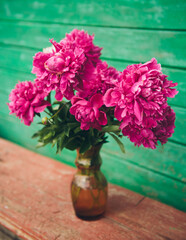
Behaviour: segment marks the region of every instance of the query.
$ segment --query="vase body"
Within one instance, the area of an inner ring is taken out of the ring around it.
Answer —
[[[76,215],[81,218],[89,218],[98,216],[104,213],[106,207],[108,187],[107,186],[107,181],[103,174],[100,170],[101,163],[102,163],[100,155],[100,151],[101,145],[97,145],[99,146],[94,146],[86,152],[84,154],[80,154],[78,149],[77,152],[77,156],[75,162],[77,167],[77,171],[73,178],[71,185],[71,193],[73,205]]]

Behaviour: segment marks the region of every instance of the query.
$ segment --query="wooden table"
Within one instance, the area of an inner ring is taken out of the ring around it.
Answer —
[[[171,240],[186,239],[186,214],[176,209],[128,190],[114,185],[109,184],[109,196],[107,210],[105,214],[101,219],[93,221],[87,221],[79,219],[75,216],[71,202],[70,191],[70,183],[75,170],[72,168],[61,163],[30,151],[3,139],[0,139],[0,239],[5,240],[15,239],[42,240],[122,240],[133,240],[137,239],[146,240]]]

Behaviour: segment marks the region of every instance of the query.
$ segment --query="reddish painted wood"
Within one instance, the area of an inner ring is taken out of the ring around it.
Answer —
[[[117,186],[109,185],[109,198],[107,211],[101,219],[94,221],[84,221],[77,218],[74,214],[71,202],[70,193],[70,182],[75,169],[53,160],[30,151],[5,140],[0,138],[0,234],[6,229],[13,233],[6,239],[13,239],[13,234],[19,236],[20,239],[45,240],[59,240],[63,239],[68,240],[85,240],[99,239],[110,240],[134,240],[138,239],[149,240],[158,239],[156,240],[170,239],[174,240],[185,239],[186,234],[185,225],[186,215],[182,212],[158,202],[142,196],[138,194]]]

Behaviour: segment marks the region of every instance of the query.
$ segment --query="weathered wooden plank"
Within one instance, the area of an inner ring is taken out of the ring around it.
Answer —
[[[109,143],[103,146],[103,151],[106,156],[110,155],[112,159],[117,159],[118,163],[122,165],[125,161],[129,162],[152,172],[158,173],[166,176],[180,181],[186,184],[186,165],[185,161],[186,157],[186,147],[174,143],[170,141],[163,147],[159,146],[156,150],[147,149],[143,147],[135,147],[125,136],[122,140],[125,146],[126,152],[125,154],[121,153],[120,149],[115,143],[112,138],[109,138]]]
[[[45,0],[35,1],[25,0],[27,1],[19,0],[14,1],[8,0],[0,0],[0,15],[2,19],[16,20],[49,22],[67,24],[73,24],[107,26],[130,27],[138,28],[179,29],[186,29],[186,18],[185,16],[186,4],[184,0],[177,1],[175,0],[168,1],[148,0],[142,1],[138,0],[134,1],[122,0],[115,0],[110,1],[104,0],[98,2],[93,0],[88,1],[84,0],[78,1],[74,0],[68,1],[65,0],[61,1],[54,0],[56,1],[49,0],[46,2]]]
[[[0,202],[0,222],[4,224],[15,225],[13,232],[17,227],[17,232],[21,238],[25,233],[28,239],[92,239],[92,235],[98,239],[112,239],[116,240],[123,239],[127,240],[134,239],[152,240],[153,239],[159,240],[168,239],[183,239],[185,233],[184,222],[185,214],[177,210],[152,200],[147,199],[142,196],[130,191],[113,185],[109,185],[109,198],[107,211],[103,217],[97,221],[86,222],[76,218],[73,211],[70,196],[69,185],[75,170],[58,162],[31,152],[6,141],[1,139],[0,142],[1,161],[0,176],[0,190],[3,201]],[[169,231],[165,230],[170,227]]]
[[[5,88],[8,90],[12,89],[14,87],[18,80],[22,81],[27,80],[34,80],[35,76],[34,74],[24,75],[24,73],[20,73],[16,71],[22,71],[26,73],[31,73],[33,57],[36,51],[35,50],[25,49],[24,50],[15,48],[0,48],[0,50],[2,54],[6,54],[7,58],[1,58],[0,61],[0,67],[3,67],[7,69],[0,69],[2,83],[0,87]],[[178,84],[177,88],[179,92],[179,94],[173,99],[169,99],[170,104],[182,107],[186,107],[186,70],[174,69],[163,67],[163,73],[167,74],[169,76],[168,79],[175,81],[173,82],[178,82]],[[121,71],[128,65],[133,63],[130,62],[126,62],[107,60],[108,64],[113,66],[117,68],[117,69]],[[11,71],[13,70],[14,72]]]
[[[12,144],[9,148],[1,147],[1,163],[0,188],[3,198],[3,202],[0,203],[0,212],[1,214],[0,223],[2,218],[6,225],[5,218],[9,219],[9,222],[17,224],[18,227],[22,226],[23,231],[37,239],[56,239],[57,237],[60,239],[92,239],[93,235],[100,239],[114,239],[118,240],[123,238],[128,239],[151,239],[151,232],[142,227],[136,230],[134,226],[132,227],[112,221],[112,217],[99,219],[99,221],[91,222],[82,221],[75,216],[71,204],[69,187],[74,170],[66,166],[57,164],[57,162],[52,164],[50,159],[45,158],[36,154],[32,154],[27,150],[20,149],[20,147],[13,148]],[[125,196],[127,203],[135,207],[142,198],[142,196],[126,191]],[[110,186],[110,189],[114,191],[120,190],[120,187]],[[178,215],[183,213],[176,210],[174,210]],[[155,240],[163,238],[156,236]],[[23,171],[26,167],[30,171]],[[43,158],[45,165],[41,163]],[[14,157],[14,162],[12,162],[12,157]],[[3,185],[7,185],[6,189]],[[115,204],[113,200],[111,204]],[[22,236],[20,228],[20,236]],[[39,234],[41,238],[37,238]],[[49,164],[50,166],[44,167]],[[24,192],[24,194],[19,193]]]
[[[133,29],[111,28],[82,26],[82,27],[66,25],[62,27],[57,24],[44,24],[34,23],[36,24],[22,22],[18,23],[10,22],[1,22],[0,27],[0,32],[3,32],[0,36],[0,42],[6,44],[10,44],[41,49],[45,47],[50,46],[49,42],[49,38],[54,38],[57,42],[64,38],[65,34],[71,31],[75,28],[84,29],[90,34],[95,34],[95,44],[96,44],[103,48],[103,57],[121,60],[144,62],[148,61],[153,57],[157,58],[161,64],[177,67],[186,67],[185,52],[186,32],[166,31],[141,30]]]
[[[147,198],[144,199],[139,202],[136,207],[130,210],[128,210],[122,202],[122,200],[126,197],[122,197],[118,198],[117,205],[116,209],[114,209],[108,208],[108,215],[110,214],[114,220],[130,226],[134,226],[135,222],[139,223],[138,227],[143,226],[148,229],[153,233],[155,232],[164,239],[170,239],[174,236],[175,239],[179,238],[177,234],[177,230],[178,232],[183,226],[184,230],[186,226],[185,220],[186,214],[184,214],[178,218],[176,219],[173,213],[173,208],[168,211],[166,211],[161,205],[157,211],[157,207],[158,203],[156,201],[152,201]],[[180,237],[185,240],[185,233]],[[178,223],[176,227],[174,226],[175,222],[177,222]],[[167,219],[165,221],[165,215]],[[160,224],[156,224],[157,221]],[[151,221],[153,218],[153,222]],[[117,210],[118,207],[118,212]]]
[[[158,152],[162,148],[153,151],[143,150],[134,147],[131,143],[126,145],[126,154],[122,156],[119,152],[120,150],[110,138],[110,143],[105,145],[102,152],[103,164],[102,168],[109,181],[119,185],[133,190],[164,202],[177,208],[182,210],[186,210],[184,200],[185,192],[185,173],[184,156],[186,152],[184,147],[171,143],[167,143],[167,148],[164,153]],[[31,139],[32,134],[35,132],[37,125],[33,124],[29,127],[17,122],[16,119],[11,118],[12,122],[7,118],[0,118],[0,136],[8,139],[31,150],[63,162],[74,167],[74,160],[76,155],[75,151],[71,152],[67,150],[62,151],[61,156],[55,154],[55,149],[49,145],[44,148],[36,149],[36,140]],[[127,142],[125,139],[123,143]],[[112,149],[109,151],[106,149]],[[20,137],[20,132],[22,133]]]
[[[12,48],[9,48],[3,47],[1,45],[0,50],[2,56],[7,56],[4,58],[0,58],[0,67],[7,68],[11,70],[20,71],[24,73],[31,73],[32,67],[33,56],[35,55],[36,50]]]

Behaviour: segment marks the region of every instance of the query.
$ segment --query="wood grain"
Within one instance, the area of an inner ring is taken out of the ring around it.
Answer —
[[[95,34],[95,38],[94,43],[103,48],[102,53],[104,57],[120,60],[143,62],[149,61],[153,56],[162,64],[170,66],[186,68],[186,65],[184,57],[185,52],[186,32],[184,31],[179,32],[175,31],[165,31],[143,30],[134,29],[112,28],[97,27],[81,26],[82,27],[67,25],[62,27],[57,24],[46,24],[34,23],[34,24],[23,22],[15,23],[17,22],[7,22],[1,21],[0,28],[1,35],[0,36],[0,43],[16,45],[23,47],[37,48],[38,50],[50,46],[49,39],[53,38],[58,41],[65,37],[65,34],[71,32],[74,28],[83,29],[90,34]]]
[[[109,198],[107,210],[103,218],[96,221],[82,221],[75,216],[72,207],[69,189],[71,179],[75,169],[43,156],[37,154],[2,139],[0,139],[0,203],[0,223],[21,238],[26,239],[48,239],[52,240],[57,239],[63,239],[72,240],[76,239],[87,240],[91,239],[118,240],[123,239],[128,240],[132,239],[151,240],[155,239],[158,240],[168,239],[177,240],[185,239],[185,213],[163,204],[147,198],[123,188],[113,185],[109,185]]]
[[[19,20],[37,22],[35,21],[52,23],[88,25],[107,26],[135,28],[146,28],[169,29],[186,29],[186,15],[185,17],[186,4],[184,0],[175,1],[177,0],[168,1],[168,0],[161,1],[157,0],[146,0],[142,1],[138,0],[133,1],[127,0],[109,0],[111,1],[103,0],[98,2],[93,0],[80,0],[82,1],[73,0],[69,1],[65,0],[47,0],[47,2],[44,0],[18,0],[14,1],[8,0],[0,0],[0,14],[1,18],[14,21]]]

